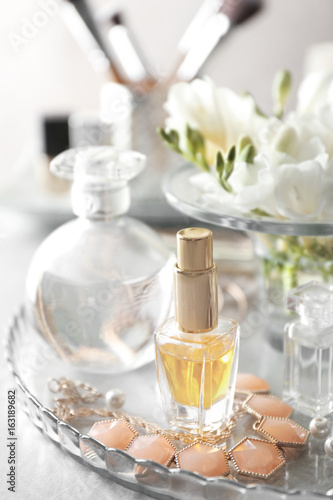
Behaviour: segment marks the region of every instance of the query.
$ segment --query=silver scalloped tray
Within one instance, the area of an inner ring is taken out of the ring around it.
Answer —
[[[92,423],[91,419],[77,420],[71,425],[61,420],[49,409],[52,405],[52,400],[47,387],[48,378],[65,376],[89,382],[103,392],[109,388],[117,386],[125,390],[127,401],[124,410],[130,414],[144,417],[148,420],[163,426],[163,416],[158,401],[154,366],[152,364],[129,374],[116,377],[98,377],[76,372],[58,360],[44,341],[32,332],[27,325],[22,307],[13,317],[9,325],[5,345],[5,351],[9,368],[19,389],[20,400],[24,410],[38,428],[70,454],[104,475],[108,473],[110,478],[129,488],[161,500],[175,499],[180,500],[216,500],[223,497],[232,500],[249,499],[282,500],[288,498],[302,499],[325,498],[332,495],[333,481],[333,461],[325,456],[322,443],[311,441],[307,450],[300,454],[291,453],[287,461],[287,466],[267,481],[237,477],[237,481],[229,478],[208,478],[183,470],[169,469],[149,460],[136,460],[123,451],[106,447],[86,434]],[[266,369],[271,373],[276,373],[281,365],[281,355],[270,348],[260,336],[243,339],[243,355],[240,360],[242,370],[247,371],[255,359],[259,346],[262,355],[272,357],[260,369],[263,376]],[[252,430],[252,417],[248,415],[237,428],[231,439],[230,447],[244,436],[249,434],[256,435]],[[87,457],[81,450],[87,447],[94,452]],[[271,380],[267,377],[275,393],[276,380]],[[145,469],[144,474],[138,472],[138,464]],[[304,425],[300,416],[292,417]]]

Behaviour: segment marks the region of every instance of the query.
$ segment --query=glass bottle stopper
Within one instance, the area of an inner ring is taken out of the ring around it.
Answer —
[[[73,210],[76,215],[92,218],[99,218],[103,219],[116,216],[127,212],[130,206],[130,193],[128,182],[139,174],[144,169],[146,157],[142,154],[134,151],[123,151],[111,146],[89,146],[80,148],[70,149],[62,153],[52,160],[50,167],[52,173],[59,177],[73,180],[71,195]]]
[[[296,313],[299,314],[301,321],[307,324],[324,328],[333,324],[333,288],[327,284],[315,281],[311,281],[306,284],[291,290],[287,295],[287,309]]]

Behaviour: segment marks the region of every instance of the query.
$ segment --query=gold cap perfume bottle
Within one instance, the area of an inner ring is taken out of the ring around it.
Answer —
[[[236,321],[225,318],[218,318],[217,295],[217,276],[216,267],[213,261],[213,243],[212,232],[203,228],[186,228],[177,233],[177,263],[174,269],[175,299],[175,317],[168,320],[155,332],[156,358],[158,378],[165,412],[170,428],[183,428],[199,434],[217,429],[226,422],[231,415],[238,361],[239,326]]]

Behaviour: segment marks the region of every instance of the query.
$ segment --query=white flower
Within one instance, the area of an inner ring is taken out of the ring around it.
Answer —
[[[255,161],[255,165],[242,162],[235,162],[234,171],[230,179],[230,184],[232,188],[232,193],[225,191],[216,179],[211,174],[205,173],[201,173],[194,176],[190,181],[193,188],[192,196],[195,198],[192,200],[199,204],[202,208],[217,212],[222,211],[226,213],[235,211],[241,213],[248,212],[255,209],[259,209],[266,212],[271,215],[278,215],[274,198],[274,178],[272,171],[264,157],[259,155]]]
[[[274,192],[277,210],[281,216],[291,219],[306,220],[318,218],[323,210],[326,202],[326,196],[324,196],[325,188],[325,171],[322,165],[318,161],[314,160],[312,161],[307,161],[297,164],[288,164],[280,166],[275,170],[276,179]]]
[[[325,172],[326,173],[325,180],[325,187],[324,185],[323,195],[326,201],[321,215],[322,220],[329,220],[331,223],[333,220],[333,159],[326,165]]]
[[[308,74],[304,79],[299,88],[298,93],[297,112],[300,113],[316,112],[319,106],[329,103],[333,104],[333,73],[326,71],[321,71]]]
[[[227,192],[222,188],[217,179],[208,173],[199,173],[190,178],[191,189],[189,194],[193,203],[199,206],[203,209],[218,213],[227,213],[230,209],[242,212],[242,208],[235,206],[234,199],[235,201],[235,195]]]
[[[258,207],[273,215],[294,220],[322,220],[332,218],[333,212],[333,133],[326,128],[315,114],[311,113],[300,115],[293,113],[286,118],[285,122],[275,119],[270,120],[265,132],[260,133],[262,144],[260,149],[261,153],[257,157],[255,163],[266,163],[266,168],[259,170],[256,185],[245,193],[248,207],[252,207],[257,199]]]
[[[202,208],[217,212],[222,211],[223,213],[234,212],[248,213],[250,211],[258,209],[271,215],[292,220],[303,221],[319,220],[318,221],[332,220],[333,214],[333,163],[330,167],[329,172],[317,161],[307,161],[296,164],[286,164],[275,168],[268,165],[265,157],[259,154],[254,165],[242,163],[235,163],[236,176],[230,183],[233,189],[231,194],[222,189],[217,180],[207,173],[199,174],[192,179],[191,183],[195,190],[193,195]]]
[[[327,128],[332,134],[333,126],[333,72],[322,71],[320,72],[314,72],[307,75],[301,84],[298,91],[298,100],[296,109],[298,114],[311,113],[316,116],[323,126]]]
[[[225,164],[219,165],[218,173],[222,185],[218,182],[216,171],[215,177],[208,173],[196,175],[191,181],[191,194],[202,208],[219,213],[238,213],[247,214],[252,211],[286,219],[301,221],[333,221],[333,74],[313,74],[306,78],[302,84],[298,96],[298,107],[296,112],[291,113],[283,120],[276,117],[267,119],[258,115],[254,101],[251,96],[241,97],[226,88],[216,89],[210,81],[196,80],[190,84],[180,83],[173,86],[170,91],[166,109],[170,115],[166,123],[168,129],[173,129],[179,132],[182,148],[186,148],[186,124],[200,132],[205,141],[209,164],[213,164],[216,153],[219,149],[224,153],[237,143],[236,157],[230,155]],[[253,155],[242,155],[242,142],[237,140],[244,134],[251,137],[258,153],[253,160]]]
[[[333,157],[333,133],[327,129],[316,115],[310,113],[302,115],[298,115],[294,113],[289,115],[284,122],[274,119],[270,120],[266,128],[261,132],[260,137],[262,141],[260,149],[267,157],[272,166],[276,166],[286,164],[293,164],[316,159],[322,164],[326,163],[328,158]]]
[[[239,163],[235,163],[234,171],[230,180],[230,184],[236,194],[235,199],[235,205],[247,211],[259,209],[271,215],[278,215],[274,198],[274,177],[271,167],[264,156],[259,154],[255,159],[254,164]]]
[[[185,149],[185,135],[186,125],[199,130],[205,139],[207,151],[207,158],[210,165],[214,163],[216,152],[220,150],[224,153],[237,142],[239,135],[243,134],[250,135],[256,145],[259,129],[268,121],[257,113],[254,100],[250,95],[240,96],[226,88],[216,88],[210,80],[201,80],[197,79],[190,83],[177,83],[171,87],[165,107],[169,115],[166,121],[166,126],[169,130],[173,129],[179,132],[182,148]]]

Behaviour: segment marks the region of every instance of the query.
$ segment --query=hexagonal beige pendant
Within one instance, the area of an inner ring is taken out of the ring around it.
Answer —
[[[309,431],[292,420],[288,419],[269,417],[265,417],[254,424],[254,428],[257,432],[270,439],[275,441],[278,446],[291,447],[296,447],[303,446],[306,442],[309,436]]]
[[[229,468],[226,454],[222,449],[206,443],[196,442],[176,453],[175,458],[177,467],[183,469],[198,473],[204,476],[213,477],[225,475],[229,474]]]
[[[270,442],[250,437],[246,437],[236,445],[229,451],[229,455],[235,466],[238,473],[259,478],[268,478],[285,464],[285,460],[283,457],[281,452],[275,444]]]

